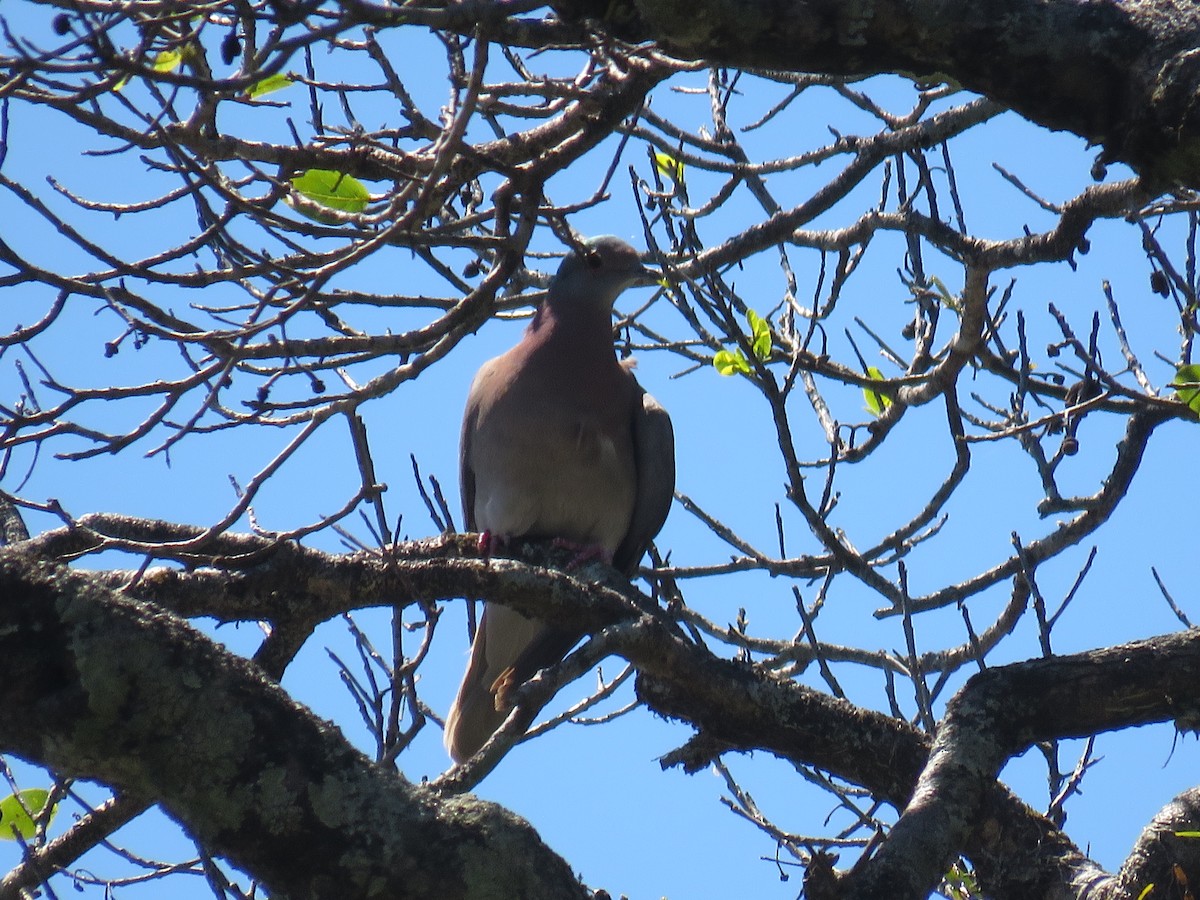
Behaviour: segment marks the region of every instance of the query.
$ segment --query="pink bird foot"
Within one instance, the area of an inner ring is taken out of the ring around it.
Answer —
[[[561,538],[555,538],[552,543],[556,548],[572,550],[576,553],[567,565],[567,570],[573,570],[591,561],[600,560],[611,566],[613,559],[613,554],[605,547],[599,543],[585,544]]]
[[[485,559],[489,559],[499,551],[503,550],[509,542],[509,537],[504,535],[499,535],[494,533],[489,529],[480,533],[478,541],[478,551],[481,557]]]

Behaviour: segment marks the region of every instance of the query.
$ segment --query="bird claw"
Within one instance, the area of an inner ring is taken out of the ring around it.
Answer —
[[[499,535],[494,533],[489,529],[479,533],[478,546],[478,552],[483,559],[489,559],[506,546],[509,540],[507,536]]]
[[[574,554],[566,567],[568,571],[576,569],[590,562],[599,560],[611,566],[614,554],[600,543],[582,543],[563,538],[556,538],[551,541],[553,548],[573,551]],[[488,529],[478,534],[477,551],[482,559],[487,560],[501,551],[510,543],[510,536],[497,534]]]
[[[553,542],[553,547],[572,550],[575,554],[566,566],[567,571],[576,569],[589,562],[598,560],[610,565],[612,564],[613,554],[600,543],[584,544],[557,537]]]

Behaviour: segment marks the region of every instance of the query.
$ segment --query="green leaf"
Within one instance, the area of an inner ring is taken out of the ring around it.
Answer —
[[[26,840],[33,838],[36,832],[35,818],[43,812],[49,798],[49,792],[43,789],[34,788],[23,790],[0,801],[0,839],[14,840],[14,831]],[[51,819],[55,811],[51,809],[50,815]]]
[[[292,77],[285,73],[276,73],[254,83],[246,92],[246,98],[254,99],[290,86],[293,82]]]
[[[892,398],[884,392],[876,391],[870,388],[862,388],[867,410],[873,415],[877,417],[881,416],[893,402]],[[868,366],[866,372],[867,376],[873,380],[885,380],[882,372],[874,366]]]
[[[156,72],[164,73],[173,71],[180,67],[183,57],[182,51],[175,49],[170,49],[159,52],[156,56],[152,64],[152,69]]]
[[[952,865],[950,869],[944,876],[944,887],[948,895],[955,900],[967,900],[978,895],[978,885],[974,873],[966,867],[959,861]]]
[[[363,184],[351,176],[331,170],[309,169],[291,180],[292,187],[301,195],[319,205],[344,212],[359,213],[365,209],[369,200],[369,193]],[[319,212],[297,209],[304,215],[327,224],[339,224],[337,217],[322,217]]]
[[[942,305],[956,312],[960,312],[960,300],[946,286],[938,276],[930,276],[927,280],[925,288],[919,290],[915,284],[911,289],[914,296],[932,291],[939,299]]]
[[[713,365],[722,376],[729,376],[739,373],[750,375],[752,370],[746,358],[740,349],[735,351],[724,350],[717,352],[713,358]]]
[[[684,176],[684,163],[669,154],[659,151],[654,151],[653,156],[655,166],[662,174],[678,184],[683,184]]]
[[[1179,367],[1171,385],[1195,384],[1200,382],[1200,364],[1188,364]],[[1181,388],[1175,387],[1179,400],[1187,405],[1194,412],[1200,415],[1200,388],[1194,387]]]
[[[772,336],[768,322],[751,309],[746,310],[746,319],[751,333],[750,337],[751,351],[756,359],[764,363],[769,361],[772,348]],[[721,375],[728,376],[739,373],[751,376],[753,370],[746,356],[741,349],[720,351],[713,357],[713,365]]]
[[[1200,839],[1200,831],[1189,830],[1191,831],[1178,831],[1174,832],[1174,836],[1182,838]]]
[[[1143,900],[1153,891],[1155,887],[1155,883],[1152,882],[1147,884],[1145,888],[1139,893],[1137,900]]]
[[[772,346],[772,338],[769,323],[753,310],[748,308],[746,314],[746,318],[751,330],[751,349],[757,359],[762,362],[769,362]]]

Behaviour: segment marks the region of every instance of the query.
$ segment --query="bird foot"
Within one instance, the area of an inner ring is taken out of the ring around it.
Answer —
[[[568,571],[575,569],[591,561],[600,560],[611,566],[613,555],[606,547],[598,543],[584,544],[560,538],[555,538],[553,544],[556,548],[573,550],[575,554],[566,567]]]
[[[508,544],[509,540],[507,536],[495,534],[489,529],[480,533],[478,541],[478,551],[481,557],[485,559],[489,559]]]

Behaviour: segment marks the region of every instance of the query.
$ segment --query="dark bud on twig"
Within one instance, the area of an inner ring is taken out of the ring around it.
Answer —
[[[237,35],[236,31],[232,31],[222,40],[220,48],[221,57],[226,65],[231,65],[241,52],[241,43]]]
[[[1099,384],[1094,378],[1086,378],[1074,384],[1067,390],[1064,401],[1068,409],[1091,400],[1099,396],[1102,392]],[[1061,447],[1064,455],[1073,456],[1079,452],[1079,442],[1076,436],[1078,427],[1085,413],[1077,411],[1068,411],[1063,414],[1062,425],[1065,432]]]
[[[1097,398],[1101,393],[1101,388],[1097,381],[1091,378],[1086,378],[1070,386],[1066,393],[1065,401],[1068,406],[1073,406]]]

